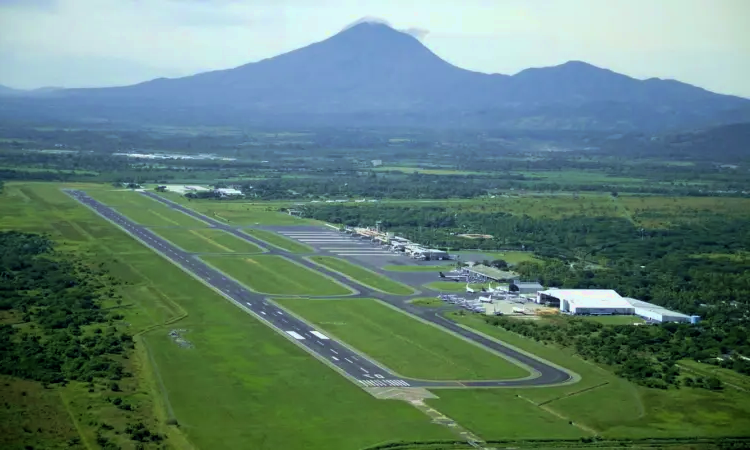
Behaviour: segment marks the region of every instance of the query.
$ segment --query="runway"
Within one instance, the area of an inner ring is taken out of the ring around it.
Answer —
[[[436,381],[411,379],[397,375],[343,343],[334,339],[267,300],[264,295],[253,292],[203,262],[192,254],[184,251],[152,232],[147,228],[132,221],[111,208],[95,200],[80,190],[64,190],[72,197],[161,255],[224,295],[228,299],[304,349],[354,381],[363,387],[432,387],[436,388],[536,386],[560,384],[571,380],[571,376],[566,372],[497,342],[465,329],[440,315],[406,304],[403,297],[391,296],[365,288],[358,288],[361,297],[377,298],[400,309],[453,332],[503,355],[516,360],[530,368],[535,372],[531,377],[513,380],[481,381]],[[264,243],[232,227],[150,192],[142,192],[147,196],[206,223],[215,228],[224,230],[244,240],[264,247]],[[334,272],[328,271],[303,258],[279,249],[273,249],[268,253],[282,255],[314,270],[322,272],[348,286],[352,281]]]

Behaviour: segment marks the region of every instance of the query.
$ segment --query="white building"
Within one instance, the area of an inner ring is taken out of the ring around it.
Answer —
[[[626,315],[634,315],[635,309],[628,300],[622,297],[614,290],[590,289],[552,289],[538,292],[536,302],[545,304],[558,305],[561,311],[567,313],[575,315],[607,315],[611,314]]]
[[[236,189],[230,188],[216,188],[215,192],[223,196],[233,196],[231,195],[241,196],[243,195],[242,191]]]
[[[625,298],[634,308],[635,315],[652,322],[664,323],[667,322],[674,322],[689,323],[691,319],[690,316],[677,312],[669,310],[657,305],[643,301],[631,298]]]

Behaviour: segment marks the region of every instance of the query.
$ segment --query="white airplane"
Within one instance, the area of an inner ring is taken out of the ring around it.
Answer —
[[[465,279],[465,277],[463,276],[454,276],[446,275],[442,272],[440,270],[439,274],[440,278],[448,280],[456,281],[457,282]]]
[[[476,290],[468,286],[470,285],[467,282],[466,287],[466,292],[469,293],[476,293]]]
[[[481,296],[477,298],[479,299],[478,300],[483,303],[492,303],[492,299],[491,296]]]
[[[497,288],[493,288],[490,282],[487,289],[487,292],[494,293],[499,291],[499,289]]]

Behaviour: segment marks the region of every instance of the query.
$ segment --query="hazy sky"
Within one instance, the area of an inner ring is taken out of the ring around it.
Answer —
[[[429,32],[421,40],[437,54],[452,63],[471,70],[512,74],[525,68],[555,65],[570,60],[581,60],[639,78],[652,77],[673,78],[719,92],[750,97],[750,0],[354,0],[0,0],[0,84],[21,88],[48,86],[78,87],[129,84],[161,76],[175,77],[207,70],[232,67],[279,54],[328,37],[363,16],[382,17],[398,29],[419,28]]]

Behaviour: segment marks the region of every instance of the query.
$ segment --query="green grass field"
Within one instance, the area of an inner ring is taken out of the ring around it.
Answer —
[[[252,243],[232,235],[222,230],[209,228],[201,229],[159,228],[154,228],[153,231],[181,248],[187,252],[204,253],[259,253],[264,250]]]
[[[167,448],[191,450],[252,448],[260,450],[299,449],[363,448],[391,440],[453,439],[454,435],[445,427],[431,423],[429,418],[405,402],[377,400],[263,324],[233,306],[228,301],[58,190],[59,185],[36,183],[7,183],[0,197],[0,209],[4,213],[0,228],[49,233],[67,251],[80,251],[81,256],[104,263],[112,275],[127,283],[116,288],[126,300],[120,308],[133,332],[152,330],[137,339],[137,351],[129,368],[136,377],[123,379],[119,384],[138,383],[131,402],[138,407],[129,420],[151,422],[151,414],[159,417],[163,428],[150,428],[168,434]],[[65,443],[78,427],[85,444],[69,448],[99,448],[94,437],[102,421],[121,427],[111,416],[114,406],[104,400],[103,392],[88,393],[84,383],[72,381],[69,386],[31,392],[26,396],[2,392],[2,399],[12,405],[2,408],[0,445],[4,448],[23,448],[19,441],[37,448],[68,448]],[[193,348],[180,348],[167,335],[171,329],[183,329]],[[181,427],[166,427],[168,405]],[[117,443],[123,448],[133,448],[133,442],[122,432]],[[10,384],[11,389],[27,389],[19,384]],[[18,427],[27,424],[31,434]],[[6,434],[6,427],[14,427]]]
[[[94,199],[112,207],[142,208],[147,209],[161,206],[164,207],[163,205],[137,191],[126,189],[120,189],[109,186],[101,185],[93,185],[84,191]]]
[[[382,267],[383,270],[398,272],[434,272],[436,273],[440,271],[446,272],[451,270],[455,268],[455,265],[435,266],[404,265],[387,265]]]
[[[273,246],[292,253],[304,254],[315,252],[312,248],[306,245],[285,237],[279,234],[269,231],[257,229],[243,229],[242,231],[257,239],[261,240],[266,243]]]
[[[176,210],[171,209],[166,206],[157,203],[148,209],[139,207],[120,207],[114,208],[119,212],[130,219],[142,225],[151,226],[179,227],[196,228],[207,228],[208,224]]]
[[[280,304],[319,326],[328,332],[404,376],[422,379],[439,380],[469,380],[522,378],[530,374],[526,370],[496,355],[442,330],[422,322],[372,299],[320,300],[292,299],[279,299]]]
[[[436,281],[425,284],[424,286],[433,290],[441,292],[465,292],[466,284],[465,282],[446,281]],[[469,286],[479,292],[483,286],[486,288],[489,284],[474,283],[470,283]]]
[[[459,255],[470,254],[481,254],[486,259],[490,261],[498,259],[501,259],[510,264],[517,264],[526,261],[539,261],[532,252],[513,251],[497,252],[486,252],[477,250],[479,251],[463,251],[453,252]]]
[[[162,193],[161,195],[173,201],[180,203],[208,216],[232,225],[301,225],[319,223],[313,220],[303,219],[278,211],[279,208],[291,206],[292,202],[266,202],[258,203],[247,201],[218,202],[214,200],[190,200],[174,193]]]
[[[412,288],[403,284],[387,278],[377,273],[351,263],[340,258],[327,256],[313,256],[308,259],[314,262],[344,275],[356,282],[380,291],[395,295],[411,295],[415,292]]]
[[[353,293],[350,289],[323,275],[291,261],[281,256],[274,255],[244,256],[202,256],[203,260],[257,292],[276,295],[301,295],[326,296],[347,295]]]
[[[750,426],[750,394],[731,390],[719,393],[699,389],[685,388],[665,390],[644,388],[633,384],[596,365],[574,356],[569,350],[542,344],[485,323],[481,317],[451,313],[454,320],[575,372],[582,377],[581,381],[571,385],[539,389],[510,389],[501,391],[513,395],[519,395],[538,407],[583,425],[608,438],[680,437],[699,436],[745,435]],[[461,423],[476,423],[469,428],[488,439],[501,437],[505,434],[489,421],[477,422],[476,413],[497,408],[500,390],[472,391],[453,391],[437,400],[427,400],[429,404]]]

